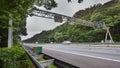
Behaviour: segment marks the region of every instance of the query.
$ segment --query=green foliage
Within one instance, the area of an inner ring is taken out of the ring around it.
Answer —
[[[12,15],[13,27],[13,35],[14,33],[13,37],[14,36],[13,40],[14,38],[14,43],[18,42],[20,39],[19,35],[27,35],[26,23],[26,19],[29,13],[33,11],[33,13],[35,9],[33,9],[34,7],[34,5],[40,6],[44,6],[47,10],[51,10],[53,8],[57,7],[57,4],[55,0],[1,0],[0,5],[0,31],[2,31],[0,34],[0,36],[2,36],[2,44],[0,41],[1,46],[2,45],[1,47],[5,47],[3,46],[7,45],[7,41],[6,43],[7,37],[3,36],[4,35],[6,35],[7,36],[8,32],[7,34],[8,30],[7,32],[8,27],[11,27],[8,22],[9,22],[10,18],[11,18],[10,15]],[[79,4],[80,3],[84,0],[78,0]],[[46,41],[45,39],[44,41]]]
[[[53,65],[51,65],[47,68],[58,68],[56,66],[52,64]],[[43,58],[38,58],[38,61],[45,61],[45,59]]]
[[[46,1],[44,5],[44,6],[47,10],[51,10],[52,8],[57,7],[57,3],[53,0],[46,0]]]
[[[45,59],[43,58],[39,58],[36,60],[41,61],[45,61]]]
[[[58,68],[54,65],[51,65],[47,68]]]
[[[0,33],[1,31],[0,36],[2,36],[1,40],[2,39],[1,43],[0,41],[0,46],[1,44],[3,48],[4,45],[4,48],[6,44],[7,46],[7,41],[6,43],[7,38],[8,34],[7,36],[8,32],[7,34],[8,31],[8,27],[12,27],[8,24],[10,17],[10,13],[12,15],[13,27],[13,32],[14,36],[13,34],[14,38],[13,38],[15,43],[16,41],[18,44],[18,39],[21,39],[19,37],[20,33],[22,35],[26,35],[26,27],[25,29],[26,23],[25,24],[27,16],[29,12],[29,10],[27,9],[31,8],[34,2],[34,0],[1,0],[0,5]]]
[[[106,14],[106,15],[111,16],[112,16],[116,15],[120,13],[120,5],[116,5],[116,6],[111,7],[107,9]]]
[[[23,47],[17,46],[15,46],[11,48],[0,48],[0,67],[3,68],[32,68],[32,64],[30,60],[29,61],[28,57],[25,52],[22,48]]]
[[[92,21],[100,21],[105,17],[104,14],[100,13],[102,12],[98,12],[93,14],[92,13],[91,20]]]
[[[25,42],[31,42],[36,41],[36,39],[40,42],[38,43],[45,42],[43,43],[48,42],[62,42],[68,40],[74,42],[99,42],[105,38],[105,30],[94,28],[92,28],[80,25],[74,24],[75,25],[70,25],[66,23],[62,25],[51,31],[45,32],[40,33],[42,34],[38,34],[31,38],[32,39],[25,40]],[[103,4],[105,5],[99,4],[95,5],[90,7],[91,8],[86,8],[88,9],[78,11],[74,16],[75,17],[87,20],[88,21],[93,21],[91,22],[98,21],[100,23],[105,22],[106,25],[110,27],[110,30],[114,41],[118,41],[119,42],[120,40],[119,35],[119,31],[120,31],[118,27],[118,26],[120,22],[120,1],[118,0],[111,0],[110,2]],[[40,40],[44,38],[44,40],[45,40],[47,41]],[[47,33],[49,34],[46,34]]]
[[[54,39],[58,42],[64,41],[63,40],[63,34],[58,32],[56,32],[54,36]]]

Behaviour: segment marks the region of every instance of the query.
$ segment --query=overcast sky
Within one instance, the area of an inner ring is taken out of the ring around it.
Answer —
[[[56,8],[54,8],[50,11],[53,12],[69,16],[74,16],[72,15],[76,13],[75,12],[79,11],[79,10],[87,8],[95,4],[102,3],[103,5],[106,1],[107,2],[111,0],[85,0],[81,3],[80,4],[76,2],[79,0],[72,0],[72,2],[70,3],[67,2],[67,0],[54,0],[58,3],[58,7]],[[25,39],[29,38],[35,35],[36,34],[41,32],[45,30],[49,30],[53,29],[63,23],[58,23],[54,22],[54,20],[42,18],[41,17],[37,17],[33,16],[34,17],[28,17],[27,20],[27,24],[26,28],[27,26],[27,31],[28,35],[26,36],[22,36],[22,40]],[[44,10],[46,10],[42,7],[39,8]]]

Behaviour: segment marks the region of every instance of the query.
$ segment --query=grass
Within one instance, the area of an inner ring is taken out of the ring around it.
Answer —
[[[51,65],[47,68],[58,68],[54,65]],[[45,59],[43,58],[38,58],[38,61],[45,61]]]
[[[51,65],[47,68],[58,68],[54,65]]]
[[[45,61],[45,59],[43,58],[38,58],[38,61]]]

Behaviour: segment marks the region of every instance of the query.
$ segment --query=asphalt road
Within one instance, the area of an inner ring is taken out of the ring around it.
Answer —
[[[56,58],[58,59],[66,62],[80,67],[81,68],[120,68],[120,48],[118,47],[105,47],[93,46],[89,46],[83,45],[85,46],[71,45],[55,44],[45,44],[47,45],[42,45],[43,47],[43,53],[44,53],[51,56]],[[40,45],[35,45],[38,46],[42,46]]]

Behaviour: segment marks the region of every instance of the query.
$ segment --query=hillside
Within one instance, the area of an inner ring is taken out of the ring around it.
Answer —
[[[105,36],[105,30],[104,30],[97,28],[93,28],[80,25],[74,24],[75,25],[71,25],[67,23],[66,23],[62,25],[53,30],[48,31],[44,31],[41,33],[36,35],[29,39],[23,41],[26,42],[31,42],[33,43],[37,41],[37,42],[42,43],[57,42],[57,43],[62,42],[66,40],[70,40],[72,42],[101,42],[99,41],[104,40]],[[110,27],[110,31],[114,41],[116,42],[120,42],[120,27],[119,29],[120,23],[120,1],[118,0],[113,0],[109,2],[104,4],[104,5],[101,4],[95,5],[91,7],[84,10],[81,10],[77,12],[74,16],[75,17],[89,21],[93,21],[92,22],[96,21],[101,22],[99,23],[105,22],[106,25]]]

